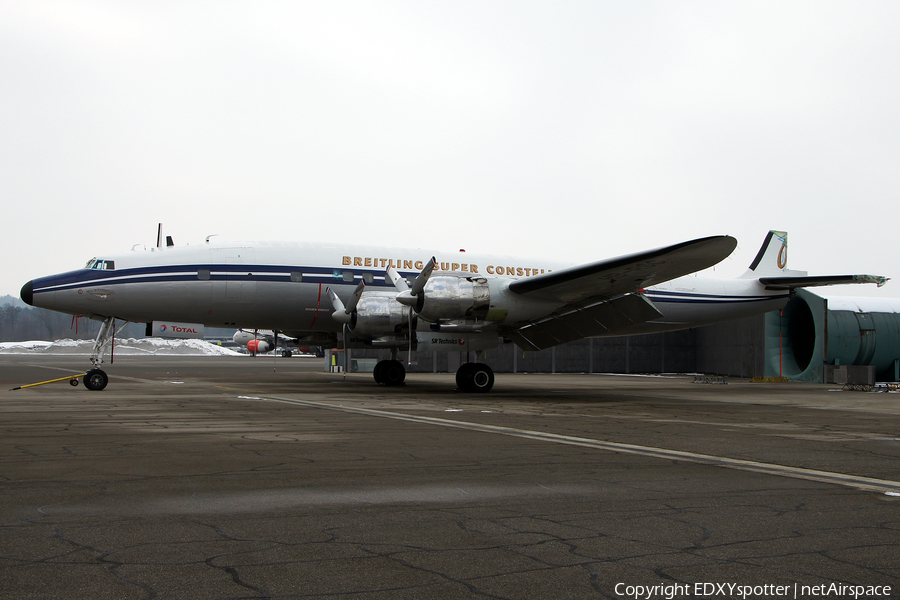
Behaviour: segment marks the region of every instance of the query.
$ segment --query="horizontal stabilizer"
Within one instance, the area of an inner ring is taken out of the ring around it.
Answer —
[[[573,304],[578,304],[593,300],[609,299],[705,269],[716,264],[731,254],[738,242],[731,236],[711,236],[653,250],[587,264],[522,279],[510,283],[508,290],[514,293]]]
[[[850,284],[874,283],[881,287],[888,281],[888,278],[882,276],[864,275],[835,275],[831,276],[795,276],[773,277],[760,277],[759,280],[767,289],[776,290],[784,290],[798,288]]]
[[[642,323],[662,316],[655,306],[641,294],[629,294],[612,300],[558,314],[521,327],[511,332],[510,337],[518,346],[526,350],[540,350],[587,337],[601,335],[620,330],[637,323]]]

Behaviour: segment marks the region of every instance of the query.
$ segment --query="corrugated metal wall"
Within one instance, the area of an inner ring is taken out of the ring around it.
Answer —
[[[512,343],[487,352],[486,361],[496,372],[587,373],[707,373],[740,377],[751,377],[763,374],[763,315],[697,328],[665,333],[634,336],[586,339],[537,352],[524,352]],[[474,352],[469,356],[460,352],[417,352],[412,354],[414,363],[408,370],[412,372],[454,372],[462,362],[475,359]],[[352,350],[353,358],[389,358],[389,352]],[[400,359],[406,362],[406,353],[402,352]]]

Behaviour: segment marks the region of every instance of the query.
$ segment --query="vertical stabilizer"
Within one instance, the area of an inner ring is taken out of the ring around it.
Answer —
[[[757,277],[795,273],[787,270],[788,254],[788,232],[771,230],[767,234],[759,251],[743,277]]]

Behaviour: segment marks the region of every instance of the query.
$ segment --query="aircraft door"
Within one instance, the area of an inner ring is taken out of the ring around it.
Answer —
[[[256,291],[256,283],[252,270],[254,253],[252,248],[240,247],[232,248],[216,248],[210,250],[211,268],[213,284],[213,297],[215,302],[231,304],[253,302]]]

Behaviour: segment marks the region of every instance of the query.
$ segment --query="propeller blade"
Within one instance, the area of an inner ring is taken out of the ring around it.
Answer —
[[[326,293],[329,297],[335,312],[347,312],[343,303],[333,290],[330,287],[326,289]]]
[[[358,303],[364,291],[365,287],[365,283],[361,280],[357,287],[354,291],[349,304],[346,309],[347,315],[355,311]]]
[[[391,266],[389,266],[386,272],[387,276],[399,292],[405,292],[410,289],[405,279],[401,277],[399,273]]]
[[[422,293],[427,282],[436,264],[436,258],[432,257],[420,274],[416,278],[410,291],[412,296],[417,296]]]

